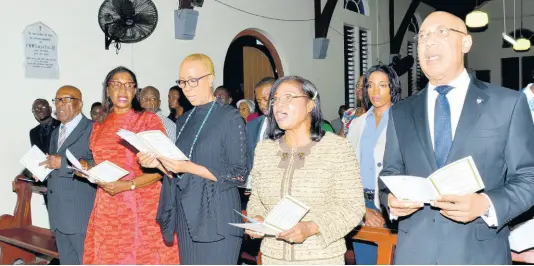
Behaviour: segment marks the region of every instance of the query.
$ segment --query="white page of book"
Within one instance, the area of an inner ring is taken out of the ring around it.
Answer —
[[[251,217],[249,217],[245,215],[244,215],[240,212],[234,209],[235,212],[239,215],[247,220],[248,222],[253,223],[261,223],[255,219]]]
[[[267,225],[263,223],[229,223],[230,225],[241,228],[249,230],[271,236],[274,236],[282,232],[281,230],[278,230]]]
[[[176,147],[175,143],[159,130],[154,130],[150,131],[146,131],[136,134],[141,138],[153,148],[158,155],[166,157],[171,159],[178,160],[189,160],[187,156],[177,147]]]
[[[156,153],[156,151],[154,150],[148,145],[138,136],[134,133],[130,131],[122,129],[120,129],[117,133],[120,137],[129,143],[139,151],[141,152]]]
[[[40,163],[47,160],[46,155],[34,144],[29,151],[20,159],[20,163],[24,166],[40,181],[45,180],[52,170],[45,167],[45,165],[39,166]]]
[[[73,166],[68,168],[70,168],[78,171],[88,176],[87,178],[91,183],[96,183],[96,181],[105,182],[113,182],[118,180],[129,173],[129,172],[112,163],[108,161],[105,161],[87,171],[83,170],[82,166],[78,159],[67,149],[66,154],[67,159]]]
[[[523,251],[534,247],[534,219],[531,219],[512,228],[509,236],[510,248],[515,251],[519,253]]]
[[[265,223],[277,228],[284,230],[288,230],[295,226],[305,215],[309,211],[309,207],[308,207],[303,203],[292,197],[288,195],[278,202],[278,203],[269,213],[265,219]]]
[[[118,180],[128,174],[129,172],[112,163],[108,161],[105,161],[95,166],[88,171],[89,175],[90,176],[100,181],[105,182],[114,182]]]
[[[412,201],[428,203],[433,200],[437,199],[438,194],[431,184],[428,179],[420,177],[412,176],[380,176],[380,177],[384,183],[395,197],[400,200]]]
[[[429,178],[440,195],[463,195],[477,192],[484,189],[484,184],[480,176],[477,168],[471,156],[469,156],[451,163],[433,173]]]

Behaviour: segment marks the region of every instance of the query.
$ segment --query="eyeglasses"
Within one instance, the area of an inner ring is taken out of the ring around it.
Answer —
[[[287,94],[280,97],[274,97],[269,101],[270,106],[273,106],[282,103],[288,103],[292,101],[292,99],[297,98],[309,98],[309,96],[301,95],[298,96],[290,94]]]
[[[435,33],[438,33],[437,37],[444,38],[448,37],[448,36],[451,31],[465,35],[467,35],[467,33],[451,28],[447,28],[442,26],[438,26],[432,30],[428,31],[429,32],[421,31],[415,36],[414,35],[414,40],[420,42],[420,43],[425,42],[429,37]]]
[[[211,73],[207,74],[197,78],[193,78],[186,80],[176,80],[176,84],[181,88],[184,89],[187,83],[188,86],[189,85],[190,88],[195,88],[198,86],[199,80],[200,80],[205,77],[211,75]]]
[[[32,113],[38,112],[42,110],[45,110],[49,107],[47,106],[43,105],[41,106],[37,106],[33,108],[32,109]]]
[[[56,104],[63,103],[65,104],[70,103],[74,100],[80,100],[80,101],[82,100],[77,98],[71,97],[64,97],[60,98],[56,98],[52,99],[52,102]]]
[[[123,83],[119,81],[109,81],[108,84],[109,87],[113,89],[119,89],[122,87],[123,87],[128,90],[132,90],[135,89],[137,84],[134,82],[127,82]]]
[[[141,97],[141,101],[144,102],[154,102],[158,101],[158,99],[154,97]]]

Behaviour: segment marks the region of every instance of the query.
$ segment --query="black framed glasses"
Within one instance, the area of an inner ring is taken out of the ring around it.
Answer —
[[[193,78],[186,80],[182,80],[180,79],[176,80],[176,83],[180,88],[185,89],[185,86],[188,85],[192,88],[196,88],[198,85],[199,81],[203,78],[208,76],[212,74],[210,73],[208,74],[207,74],[197,78]]]
[[[418,42],[425,42],[432,35],[436,33],[438,37],[443,38],[444,38],[448,37],[450,32],[455,32],[463,35],[467,35],[467,33],[451,28],[448,28],[443,26],[439,26],[427,32],[423,31],[420,31],[415,37],[414,35],[414,40]]]
[[[282,103],[288,103],[292,101],[293,99],[298,98],[309,98],[308,96],[304,95],[297,95],[287,94],[280,97],[274,97],[270,100],[269,105],[272,106]]]
[[[56,98],[52,99],[52,102],[56,104],[63,103],[65,104],[70,103],[74,100],[78,100],[81,101],[81,99],[73,97],[63,97],[61,98]]]

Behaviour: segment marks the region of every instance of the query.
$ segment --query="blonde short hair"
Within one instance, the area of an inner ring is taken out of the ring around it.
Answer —
[[[204,54],[200,53],[196,53],[188,56],[182,61],[182,65],[184,62],[191,61],[200,61],[209,73],[215,76],[214,67],[213,61],[212,61],[210,57]]]

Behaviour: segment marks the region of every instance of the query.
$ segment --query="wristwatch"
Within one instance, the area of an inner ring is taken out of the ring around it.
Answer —
[[[136,187],[135,181],[133,180],[131,180],[130,183],[131,183],[130,190],[134,190]]]

